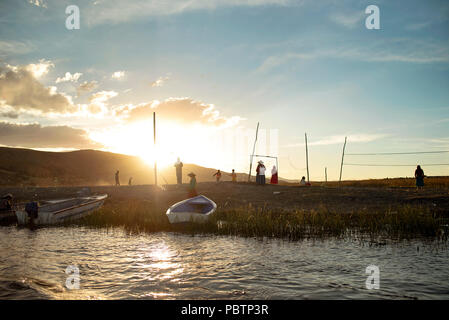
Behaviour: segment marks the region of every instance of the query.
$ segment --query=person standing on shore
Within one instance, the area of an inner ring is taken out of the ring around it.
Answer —
[[[196,179],[196,175],[192,172],[187,175],[190,177],[190,181],[189,188],[188,197],[191,198],[197,196],[196,187],[197,182]]]
[[[425,178],[424,172],[420,166],[421,165],[418,165],[416,171],[415,169],[415,174],[416,184],[417,190],[422,189],[424,186],[424,176]]]
[[[132,184],[133,177],[130,177],[129,180],[128,185],[131,186]]]
[[[220,170],[218,168],[218,171],[212,176],[216,176],[216,182],[218,183],[220,181],[222,174]]]
[[[256,169],[256,174],[257,172],[256,179],[256,183],[261,185],[265,185],[265,173],[266,169],[262,160],[258,162],[258,165]]]
[[[232,169],[232,173],[230,175],[232,179],[233,184],[234,183],[237,182],[237,174],[236,174],[234,169]]]
[[[182,171],[183,163],[181,162],[179,157],[178,156],[177,161],[174,166],[175,166],[176,170],[177,182],[178,185],[181,185],[182,183]]]
[[[273,184],[278,184],[278,174],[277,169],[275,165],[273,165],[273,167],[271,171],[271,178],[270,183]]]
[[[120,186],[119,174],[119,170],[117,170],[115,174],[115,184],[116,186]]]

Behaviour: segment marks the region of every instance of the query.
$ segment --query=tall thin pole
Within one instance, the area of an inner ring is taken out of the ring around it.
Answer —
[[[309,173],[308,158],[308,148],[307,139],[307,135],[305,132],[305,139],[306,155],[306,160],[307,176],[307,181],[310,182],[309,177]]]
[[[325,167],[325,181],[327,184],[327,167]]]
[[[154,172],[155,186],[157,186],[157,166],[156,141],[156,114],[157,113],[153,112],[153,122],[154,146],[154,150],[155,154],[154,159]]]
[[[347,137],[345,137],[345,140],[342,153],[342,157],[341,164],[340,173],[339,182],[341,182],[342,176],[342,172],[344,160],[345,149],[347,140]]]
[[[254,142],[252,154],[250,158],[250,167],[248,177],[248,181],[249,183],[251,178],[252,164],[255,151],[256,144],[258,136],[259,122],[257,124],[255,140]]]

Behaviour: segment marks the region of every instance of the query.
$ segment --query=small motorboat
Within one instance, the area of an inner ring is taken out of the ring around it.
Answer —
[[[46,225],[63,223],[75,220],[85,216],[91,213],[102,206],[108,194],[97,195],[60,200],[55,200],[47,201],[46,204],[39,206],[37,202],[31,202],[22,207],[17,209],[15,212],[17,219],[17,223],[20,225],[25,225],[29,224],[34,225]]]
[[[184,200],[173,205],[168,209],[166,213],[170,223],[174,223],[203,222],[207,221],[210,215],[215,211],[217,207],[216,203],[211,200],[203,195],[200,195],[195,197]]]

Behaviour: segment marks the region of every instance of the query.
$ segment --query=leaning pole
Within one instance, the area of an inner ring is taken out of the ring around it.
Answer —
[[[340,169],[340,173],[339,182],[341,182],[342,176],[342,172],[344,161],[345,150],[347,139],[347,137],[345,137],[345,140],[342,153],[341,165]]]
[[[156,114],[157,113],[153,112],[153,126],[154,144],[154,154],[155,152],[154,159],[154,176],[155,186],[157,186],[157,162],[156,145]]]
[[[253,149],[252,153],[250,157],[250,165],[248,177],[248,182],[250,182],[251,178],[252,164],[255,151],[256,144],[258,136],[259,122],[257,124],[255,140],[254,142]]]

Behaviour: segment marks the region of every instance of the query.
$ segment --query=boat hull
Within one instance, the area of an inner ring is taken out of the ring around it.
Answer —
[[[66,223],[81,218],[90,214],[95,210],[101,207],[108,195],[100,195],[102,196],[97,196],[75,199],[71,199],[63,201],[59,201],[39,208],[38,217],[33,219],[33,224],[38,225],[48,225]],[[28,213],[24,210],[16,210],[17,223],[20,225],[26,225],[31,223]]]
[[[167,210],[166,214],[170,223],[172,224],[187,223],[203,223],[207,221],[212,213],[216,210],[217,206],[213,201],[204,196],[201,195],[196,197],[185,200],[177,203],[172,206]]]

